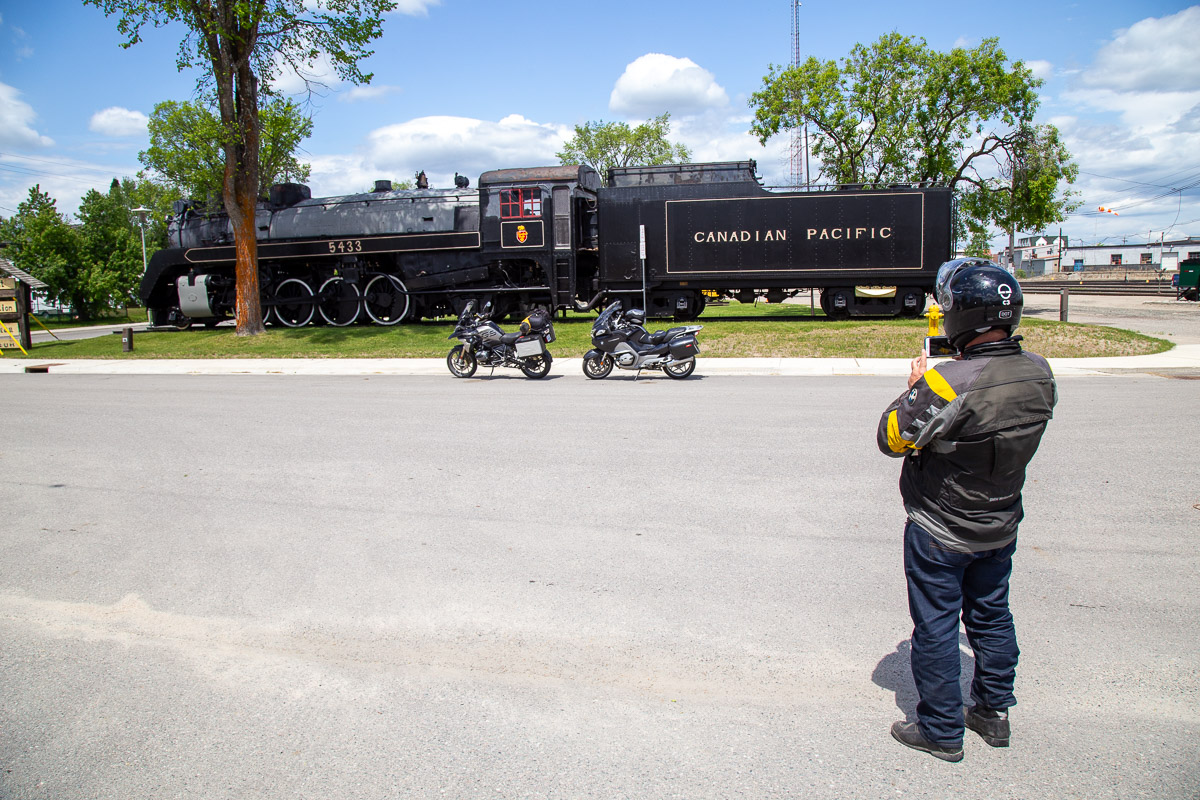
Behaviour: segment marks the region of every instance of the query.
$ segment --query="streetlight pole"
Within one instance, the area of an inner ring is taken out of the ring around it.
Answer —
[[[145,274],[147,267],[145,240],[145,235],[146,215],[151,212],[151,209],[140,206],[131,211],[138,216],[139,226],[141,233],[141,239],[143,262],[143,274]]]

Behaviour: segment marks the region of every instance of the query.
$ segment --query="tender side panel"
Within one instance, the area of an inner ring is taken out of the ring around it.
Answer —
[[[812,271],[869,271],[873,273],[909,273],[921,271],[925,264],[925,196],[919,193],[856,195],[836,194],[666,202],[667,249],[664,277],[682,278],[731,272],[741,275],[796,273]]]

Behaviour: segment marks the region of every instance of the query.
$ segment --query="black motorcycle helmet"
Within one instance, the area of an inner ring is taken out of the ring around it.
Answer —
[[[624,319],[636,325],[643,325],[646,318],[646,313],[643,309],[632,308],[625,312]]]
[[[974,336],[996,327],[1005,328],[1010,336],[1017,327],[1022,314],[1023,298],[1019,283],[1007,270],[985,259],[977,258],[959,258],[944,263],[939,270],[934,294],[944,316],[944,329],[953,346],[961,350]]]

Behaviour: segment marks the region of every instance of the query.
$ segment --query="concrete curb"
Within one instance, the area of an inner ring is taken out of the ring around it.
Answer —
[[[449,376],[444,359],[332,359],[106,359],[86,360],[0,359],[0,374],[15,374],[33,370],[58,374],[188,375],[324,375],[361,376],[384,375],[409,376]],[[909,359],[801,358],[706,358],[701,355],[696,374],[715,376],[908,376]],[[1049,359],[1057,376],[1075,376],[1148,373],[1170,370],[1200,370],[1200,344],[1179,345],[1162,354],[1126,357],[1067,359]],[[579,358],[555,359],[551,375],[584,378]],[[496,374],[517,373],[511,370],[501,370]],[[647,377],[658,374],[652,371],[642,374]],[[479,375],[486,375],[489,370],[481,369]]]

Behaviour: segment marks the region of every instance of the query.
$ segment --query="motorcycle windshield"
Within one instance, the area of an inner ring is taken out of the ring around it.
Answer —
[[[459,326],[465,325],[467,321],[474,312],[476,305],[476,301],[472,299],[468,301],[462,310],[459,316],[458,321]]]
[[[593,327],[604,327],[611,328],[613,319],[621,311],[621,305],[618,300],[605,309],[597,319]]]

